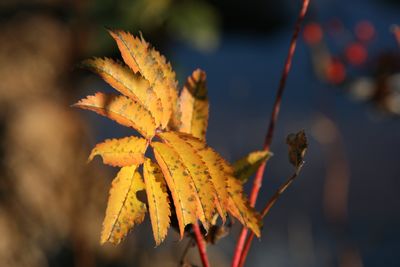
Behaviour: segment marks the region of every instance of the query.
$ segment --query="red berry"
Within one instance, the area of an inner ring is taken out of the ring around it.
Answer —
[[[303,37],[306,43],[310,45],[313,45],[318,43],[321,42],[323,36],[323,32],[321,27],[318,23],[312,22],[310,23],[308,23],[304,28],[303,33]]]
[[[358,22],[355,28],[355,34],[357,38],[361,41],[365,42],[369,41],[374,37],[375,33],[375,29],[373,25],[368,21],[365,20],[363,21]]]
[[[346,58],[349,63],[357,66],[362,64],[365,63],[365,62],[367,58],[367,52],[364,46],[361,44],[357,42],[349,44],[346,48],[345,51]]]
[[[343,82],[345,80],[346,74],[345,66],[344,65],[340,60],[336,59],[333,58],[328,64],[326,68],[326,73],[325,73],[327,81],[334,84],[339,84]]]

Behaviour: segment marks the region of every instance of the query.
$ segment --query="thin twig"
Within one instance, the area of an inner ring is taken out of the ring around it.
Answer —
[[[206,244],[203,237],[199,226],[197,222],[193,224],[192,227],[194,231],[196,243],[199,250],[199,253],[203,267],[208,267],[210,266],[206,250]]]
[[[180,264],[179,267],[183,266],[183,263],[184,265],[186,261],[186,257],[189,250],[191,246],[194,246],[194,240],[191,238],[190,238],[188,243],[185,248],[182,254],[179,264]]]
[[[282,185],[279,188],[267,203],[263,209],[261,215],[263,219],[268,213],[273,206],[286,189],[290,186],[297,177],[302,167],[302,164],[293,175]],[[243,267],[244,264],[249,251],[252,243],[252,241],[254,238],[254,233],[251,232],[250,235],[246,241],[244,247],[238,266],[239,267]]]
[[[308,8],[309,0],[303,0],[302,7],[296,23],[292,38],[290,44],[288,55],[286,59],[284,67],[277,92],[277,93],[273,107],[269,125],[267,133],[265,137],[263,149],[266,151],[270,149],[270,145],[271,145],[275,127],[279,113],[283,94],[285,87],[286,81],[290,70],[293,57],[295,51],[297,38],[300,31],[301,25]],[[257,197],[262,184],[262,180],[266,164],[267,163],[263,163],[259,168],[255,177],[252,190],[250,196],[250,203],[254,208],[256,201]],[[236,245],[232,266],[237,267],[240,261],[240,258],[242,254],[248,230],[243,227]]]

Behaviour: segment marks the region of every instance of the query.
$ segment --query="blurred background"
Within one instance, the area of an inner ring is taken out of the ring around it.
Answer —
[[[73,109],[69,106],[87,94],[111,89],[96,76],[76,68],[81,59],[93,56],[120,57],[116,47],[104,27],[125,29],[135,33],[139,31],[170,60],[182,85],[189,74],[198,66],[207,72],[210,102],[210,123],[207,137],[209,144],[232,162],[252,150],[261,149],[275,94],[295,21],[301,4],[300,0],[261,1],[205,0],[1,0],[0,8],[0,266],[35,267],[48,266],[107,267],[140,266],[178,266],[189,239],[181,242],[172,228],[167,239],[160,247],[155,248],[148,216],[143,224],[136,227],[124,242],[117,247],[99,245],[99,237],[110,184],[116,170],[102,165],[99,159],[86,165],[86,159],[92,146],[103,139],[131,134],[130,130],[90,113]],[[287,158],[286,135],[304,128],[309,138],[309,147],[305,165],[299,179],[284,195],[266,218],[261,240],[253,243],[247,266],[338,266],[343,267],[400,266],[400,65],[400,32],[396,26],[400,21],[400,0],[312,0],[293,62],[272,147],[275,156],[269,161],[257,207],[261,207],[274,192],[293,172]],[[229,266],[240,225],[234,224],[228,236],[208,248],[213,266]],[[196,248],[190,248],[186,262],[200,265]]]

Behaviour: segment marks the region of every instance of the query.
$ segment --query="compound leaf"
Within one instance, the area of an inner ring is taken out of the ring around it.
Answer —
[[[254,152],[237,163],[234,169],[216,152],[206,145],[205,141],[209,112],[205,72],[196,69],[188,79],[178,100],[176,76],[169,62],[142,37],[138,38],[124,31],[109,31],[116,42],[126,66],[111,59],[96,58],[84,61],[82,64],[93,71],[123,95],[97,93],[79,101],[73,106],[90,110],[109,118],[120,124],[137,130],[145,138],[133,137],[107,140],[97,145],[92,151],[89,157],[90,161],[97,155],[101,156],[105,164],[122,167],[112,185],[101,237],[101,243],[110,242],[117,245],[134,225],[142,222],[146,211],[146,205],[138,199],[137,194],[144,189],[146,193],[155,242],[158,246],[165,238],[171,222],[171,212],[175,211],[179,226],[179,231],[182,239],[186,225],[196,223],[199,218],[207,231],[211,223],[214,227],[219,214],[224,223],[228,212],[260,237],[261,218],[249,204],[243,192],[243,186],[240,180],[236,179],[235,175],[244,180],[253,173],[256,168],[271,155],[264,152]],[[156,163],[144,157],[149,144],[153,149]],[[144,183],[136,168],[143,163]],[[169,206],[171,195],[174,209]],[[295,153],[303,155],[298,148]],[[153,141],[154,136],[162,141]]]

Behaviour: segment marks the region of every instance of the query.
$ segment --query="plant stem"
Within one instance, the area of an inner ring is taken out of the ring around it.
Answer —
[[[190,238],[189,241],[182,254],[181,259],[179,263],[180,265],[178,266],[185,266],[183,265],[187,262],[186,261],[187,254],[191,246],[195,246],[193,245],[195,244],[193,238]]]
[[[202,262],[203,267],[210,267],[210,266],[206,250],[206,244],[204,240],[199,226],[197,222],[193,224],[192,227],[194,231],[196,243],[199,250],[199,254]]]
[[[266,215],[267,215],[269,211],[274,205],[281,195],[293,182],[298,175],[301,168],[301,165],[298,170],[282,185],[279,188],[267,203],[262,211],[261,215],[263,219]],[[244,245],[244,248],[238,264],[238,267],[243,267],[244,264],[248,253],[250,249],[252,242],[254,238],[254,233],[251,232],[250,235],[246,241]]]
[[[308,8],[309,0],[303,0],[302,7],[297,20],[290,44],[288,55],[286,59],[273,107],[268,129],[267,133],[265,137],[263,149],[266,151],[270,149],[274,132],[280,109],[283,94],[285,87],[286,82],[290,69],[296,46],[298,35],[300,31],[301,25]],[[257,199],[260,188],[261,188],[264,171],[265,171],[266,163],[263,163],[259,168],[256,174],[253,184],[252,190],[250,196],[250,205],[254,207]],[[236,245],[234,256],[232,264],[232,267],[238,267],[243,250],[247,235],[248,230],[243,227]]]

